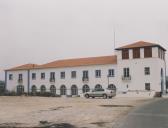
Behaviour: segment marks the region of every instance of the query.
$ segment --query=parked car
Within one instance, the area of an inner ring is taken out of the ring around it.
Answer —
[[[112,97],[116,96],[116,91],[115,90],[103,89],[96,89],[92,90],[88,92],[84,93],[84,96],[87,98],[93,97],[91,98],[99,97],[103,97],[104,99],[108,98],[112,98]]]

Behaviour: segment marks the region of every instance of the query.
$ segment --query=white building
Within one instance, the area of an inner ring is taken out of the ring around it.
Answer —
[[[73,95],[79,95],[91,89],[96,88],[110,88],[115,89],[119,93],[125,93],[136,92],[137,94],[142,93],[147,93],[152,92],[157,93],[164,92],[166,89],[165,78],[166,74],[165,49],[161,46],[157,44],[146,42],[140,41],[135,43],[118,48],[116,48],[115,55],[111,56],[96,57],[60,60],[45,64],[41,65],[32,64],[28,64],[20,66],[5,70],[6,90],[10,91],[14,91],[20,93],[27,92],[25,93],[47,92],[51,92],[55,94],[62,95],[72,96]]]

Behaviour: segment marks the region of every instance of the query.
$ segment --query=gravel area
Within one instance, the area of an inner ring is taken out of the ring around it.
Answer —
[[[127,114],[130,110],[139,105],[145,102],[147,102],[152,99],[142,98],[119,98],[119,97],[111,99],[104,99],[98,98],[100,99],[70,98],[62,98],[48,97],[50,98],[42,97],[27,97],[23,96],[19,97],[5,97],[1,96],[0,99],[0,128],[14,127],[18,127],[43,128],[85,128],[112,128],[115,122],[123,116]]]

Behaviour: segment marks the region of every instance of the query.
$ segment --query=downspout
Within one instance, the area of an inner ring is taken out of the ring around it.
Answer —
[[[28,96],[30,92],[30,90],[29,92],[30,84],[30,70],[26,70],[28,71],[28,88],[27,86],[28,92]]]

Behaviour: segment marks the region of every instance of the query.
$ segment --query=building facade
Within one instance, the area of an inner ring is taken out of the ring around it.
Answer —
[[[164,93],[166,90],[166,72],[165,49],[161,46],[157,44],[141,41],[135,43],[118,48],[115,49],[115,55],[109,56],[96,57],[60,60],[41,65],[31,64],[27,64],[5,70],[6,90],[10,91],[14,91],[20,93],[26,92],[27,93],[31,93],[42,92],[40,93],[49,92],[59,95],[64,96],[76,96],[95,88],[105,88],[113,89],[117,91],[117,93],[123,93],[134,92],[139,93],[143,92],[147,93],[152,92],[156,93],[160,92]]]

